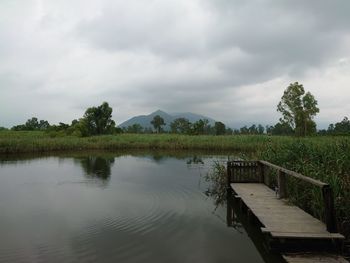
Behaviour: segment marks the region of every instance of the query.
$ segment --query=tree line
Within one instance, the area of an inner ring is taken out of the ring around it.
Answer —
[[[199,135],[219,135],[232,134],[232,128],[226,128],[225,124],[221,122],[215,122],[212,127],[207,119],[200,119],[192,124],[187,118],[178,118],[171,122],[169,126],[171,130],[167,131],[163,128],[166,124],[164,120],[160,115],[156,115],[151,121],[150,123],[153,127],[153,129],[150,127],[143,128],[140,124],[134,124],[129,126],[122,129],[124,133],[153,133],[154,131],[157,133],[171,133],[176,134]]]
[[[107,102],[103,102],[100,106],[96,107],[91,107],[86,110],[82,118],[78,120],[74,120],[69,124],[63,123],[61,122],[57,125],[50,125],[48,121],[44,120],[39,120],[35,117],[27,120],[25,124],[17,125],[11,128],[11,130],[18,131],[46,131],[54,136],[61,135],[72,135],[81,137],[97,135],[108,134],[112,134],[118,131],[112,118],[112,109]]]
[[[285,90],[281,99],[277,106],[277,111],[283,115],[275,125],[265,127],[260,124],[254,124],[250,126],[244,126],[239,129],[232,129],[227,127],[221,122],[215,122],[212,127],[207,119],[201,119],[193,123],[185,118],[178,118],[169,124],[170,130],[165,132],[164,127],[166,124],[161,116],[156,115],[150,123],[152,127],[144,128],[140,124],[136,124],[122,128],[116,127],[115,123],[112,119],[112,109],[107,102],[103,102],[100,106],[87,108],[82,118],[73,121],[69,124],[60,122],[58,125],[50,125],[48,121],[44,120],[39,120],[35,117],[27,120],[26,123],[12,127],[11,130],[20,131],[45,131],[55,135],[91,136],[96,135],[120,133],[162,133],[167,132],[176,134],[199,135],[220,135],[243,134],[295,135],[297,136],[324,135],[350,135],[350,121],[346,116],[342,121],[329,125],[328,129],[325,129],[317,131],[314,118],[319,111],[317,100],[310,92],[306,92],[302,84],[296,82],[290,84]],[[0,126],[0,131],[7,129]]]

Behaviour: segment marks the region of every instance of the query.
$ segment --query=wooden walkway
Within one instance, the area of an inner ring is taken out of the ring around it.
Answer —
[[[282,254],[292,250],[299,253],[295,254],[283,254],[283,258],[288,262],[292,263],[303,262],[336,262],[340,263],[347,262],[341,255],[324,254],[323,250],[339,253],[344,236],[337,232],[337,227],[335,217],[334,203],[332,190],[328,184],[322,182],[264,161],[233,161],[227,163],[227,180],[228,188],[244,207],[248,214],[253,216],[257,219],[261,226],[261,230],[266,236],[270,247],[275,246]],[[314,187],[319,187],[322,194],[324,209],[324,222],[314,217],[298,207],[290,204],[288,201],[288,178],[300,180],[305,182],[304,186],[310,184]],[[274,174],[276,191],[272,190],[269,182],[271,174]],[[309,253],[311,248],[314,253]]]
[[[322,222],[295,206],[289,205],[286,200],[278,199],[275,192],[263,184],[257,183],[231,183],[231,186],[237,197],[240,198],[264,226],[262,229],[263,232],[270,233],[273,238],[288,238],[311,239],[342,239],[345,237],[338,233],[331,233],[326,230],[326,225]]]

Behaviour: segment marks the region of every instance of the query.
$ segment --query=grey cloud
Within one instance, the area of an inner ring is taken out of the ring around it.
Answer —
[[[310,80],[309,71],[327,72],[330,67],[336,67],[338,59],[350,57],[349,43],[350,35],[350,2],[346,0],[327,1],[323,0],[298,1],[251,0],[191,0],[115,1],[109,0],[93,1],[74,0],[70,1],[35,1],[23,7],[19,1],[12,6],[0,4],[0,20],[5,23],[0,23],[0,60],[0,98],[1,102],[0,125],[11,125],[27,117],[29,107],[34,114],[42,112],[45,118],[55,121],[73,119],[83,114],[85,108],[106,101],[116,108],[115,118],[120,121],[146,110],[160,108],[170,111],[196,111],[228,122],[259,121],[271,122],[278,119],[275,109],[277,102],[285,87],[292,81],[308,81],[310,86],[319,84],[316,80]],[[325,90],[315,89],[313,91],[328,112],[333,107],[326,101]],[[322,78],[329,79],[349,75],[349,66],[342,71],[331,71],[330,77],[325,74]],[[12,101],[17,96],[21,104],[15,116],[10,114],[14,107]],[[278,96],[266,96],[265,85],[271,86],[268,92]],[[44,112],[40,108],[40,103],[48,105]],[[65,108],[61,112],[49,105]],[[338,86],[344,85],[344,80],[338,82]],[[342,94],[346,99],[350,94]]]
[[[342,1],[337,1],[331,5],[326,1],[285,1],[277,3],[273,1],[223,1],[195,2],[194,11],[203,13],[195,23],[186,25],[186,19],[191,20],[191,14],[184,12],[181,4],[172,8],[157,9],[158,5],[165,7],[157,0],[155,5],[147,5],[143,2],[132,1],[127,7],[119,3],[104,9],[100,15],[93,19],[81,23],[78,29],[78,34],[96,47],[111,51],[150,52],[160,57],[169,63],[180,58],[185,61],[195,59],[204,64],[216,60],[217,69],[222,71],[223,79],[227,79],[232,86],[266,81],[282,74],[288,74],[294,77],[301,76],[306,69],[325,64],[336,55],[343,41],[344,34],[340,29],[350,28],[350,20],[344,11],[349,4]],[[218,54],[229,54],[232,48],[237,48],[247,55],[240,58],[234,59],[227,63],[218,60]]]

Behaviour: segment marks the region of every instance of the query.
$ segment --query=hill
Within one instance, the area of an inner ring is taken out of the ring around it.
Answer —
[[[158,115],[161,116],[166,124],[164,127],[165,130],[170,130],[170,123],[174,121],[175,119],[180,118],[185,118],[189,120],[189,121],[193,123],[201,119],[208,119],[210,125],[214,125],[215,124],[215,120],[206,116],[193,113],[185,112],[187,113],[178,113],[170,114],[165,112],[161,110],[158,110],[148,115],[141,115],[133,117],[128,120],[125,121],[118,126],[122,128],[130,126],[134,124],[139,124],[144,128],[153,128],[153,127],[150,122],[153,120],[154,116]]]

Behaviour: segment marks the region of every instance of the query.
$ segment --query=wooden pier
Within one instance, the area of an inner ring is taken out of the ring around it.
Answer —
[[[227,178],[228,188],[233,194],[236,200],[240,201],[240,206],[244,206],[249,217],[253,217],[258,222],[270,248],[281,252],[287,262],[315,262],[310,254],[305,254],[308,256],[302,256],[304,252],[329,250],[332,253],[340,251],[344,236],[337,232],[337,227],[335,218],[333,194],[330,186],[325,183],[286,169],[264,161],[231,161],[227,163]],[[319,189],[323,200],[323,207],[324,215],[322,220],[317,219],[300,208],[291,204],[288,200],[288,187],[289,183],[288,179],[305,182],[303,183]],[[334,259],[341,258],[338,260],[329,262],[347,262],[339,256],[327,256]],[[319,258],[322,263],[321,258],[327,258],[320,254],[316,253],[315,258]],[[296,255],[285,254],[291,251],[300,253]]]

